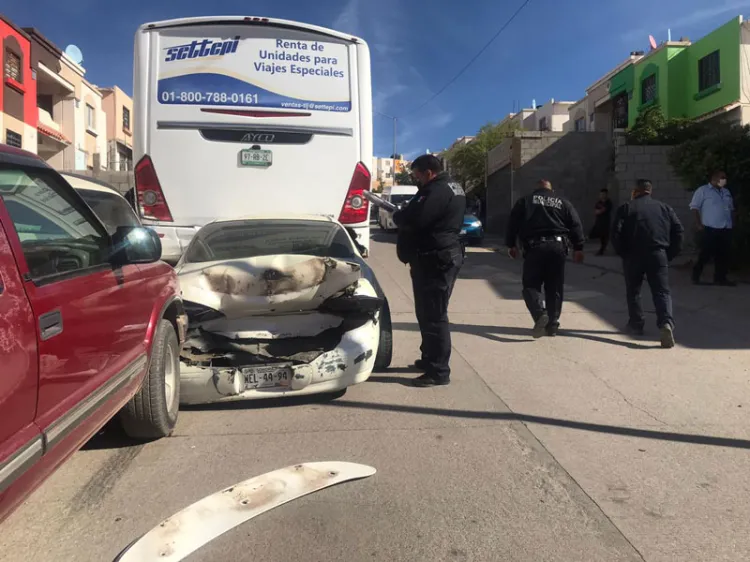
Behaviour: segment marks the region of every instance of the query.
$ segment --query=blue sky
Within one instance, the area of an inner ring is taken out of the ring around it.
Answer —
[[[553,98],[570,102],[581,98],[585,88],[627,57],[630,51],[648,49],[648,34],[664,41],[671,27],[673,40],[685,35],[695,40],[737,14],[750,15],[750,0],[631,0],[624,9],[623,4],[598,0],[532,0],[518,18],[459,80],[421,111],[412,113],[460,69],[520,5],[523,0],[319,0],[310,3],[300,0],[255,0],[248,14],[250,3],[233,0],[130,0],[115,4],[91,0],[18,0],[3,8],[5,14],[18,25],[35,27],[62,48],[73,42],[81,48],[88,79],[100,86],[117,85],[132,93],[132,48],[135,29],[146,21],[201,15],[255,15],[304,21],[356,34],[368,40],[372,50],[375,109],[400,117],[397,150],[413,157],[427,149],[437,151],[450,145],[457,137],[473,134],[483,123],[499,120],[517,106],[529,107],[534,99],[540,104]],[[378,156],[392,153],[392,121],[375,115],[375,151]]]

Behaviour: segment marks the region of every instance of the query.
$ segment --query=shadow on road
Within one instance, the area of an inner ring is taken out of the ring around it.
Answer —
[[[511,412],[491,412],[443,409],[439,408],[376,403],[344,400],[345,401],[329,402],[329,406],[345,408],[356,408],[370,410],[407,413],[456,418],[490,420],[511,421],[560,427],[584,431],[656,440],[731,448],[744,449],[750,449],[750,440],[733,438],[660,431],[590,423]]]
[[[453,331],[482,337],[491,341],[512,344],[534,342],[530,337],[531,329],[511,327],[470,325],[451,323],[451,330]],[[615,334],[619,332],[576,330],[569,330],[561,329],[557,337],[568,337],[588,340],[633,349],[660,349],[660,344],[640,343],[629,341],[624,341],[608,338],[598,334]],[[393,329],[407,331],[420,331],[417,323],[393,323]],[[525,339],[502,338],[496,334],[500,334],[524,337]]]
[[[207,404],[181,405],[180,411],[209,411],[232,410],[259,410],[277,408],[286,408],[313,405],[324,405],[329,403],[342,397],[346,394],[346,389],[335,393],[305,396],[292,396],[281,398],[273,398],[211,403]]]
[[[743,288],[722,289],[726,291],[741,291],[734,293],[709,293],[702,287],[686,286],[677,284],[673,290],[674,313],[676,325],[675,334],[679,345],[696,349],[750,349],[750,340],[745,329],[738,329],[746,323],[746,304],[742,297],[747,295]],[[627,309],[624,292],[624,282],[621,275],[591,267],[568,264],[566,271],[566,303],[575,302],[617,329],[610,332],[602,332],[565,329],[565,306],[562,313],[560,336],[590,340],[631,349],[651,349],[657,346],[635,340],[626,341],[605,337],[609,334],[617,334],[627,321]],[[521,300],[521,260],[514,262],[496,252],[469,254],[460,275],[460,279],[480,279],[486,281],[498,296],[507,300]],[[516,343],[520,340],[505,340],[495,334],[528,336],[529,332],[507,327],[466,326],[452,324],[453,329],[508,343]],[[650,292],[645,282],[642,295],[647,324],[647,337],[658,338]],[[410,324],[399,329],[412,329]]]

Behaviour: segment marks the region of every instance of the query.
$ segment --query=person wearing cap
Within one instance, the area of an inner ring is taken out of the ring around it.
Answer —
[[[669,263],[681,252],[684,229],[672,207],[652,198],[652,183],[646,179],[639,179],[632,193],[632,200],[620,206],[615,215],[612,236],[612,244],[623,261],[629,319],[626,330],[635,335],[643,335],[645,322],[641,301],[641,287],[645,276],[649,285],[656,313],[657,326],[660,331],[661,347],[674,348],[674,323],[668,273]]]
[[[541,179],[535,191],[517,201],[511,212],[506,237],[509,257],[515,259],[519,256],[518,241],[520,239],[524,258],[522,282],[524,300],[534,322],[532,334],[534,338],[557,335],[563,300],[563,291],[565,267],[570,243],[574,250],[574,259],[578,264],[583,261],[584,236],[582,223],[576,210],[570,201],[553,191],[551,181]]]

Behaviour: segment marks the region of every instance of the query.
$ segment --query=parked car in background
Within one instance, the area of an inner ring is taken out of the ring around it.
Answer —
[[[398,206],[402,206],[408,203],[417,193],[419,189],[417,186],[407,185],[396,185],[394,186],[387,186],[383,189],[382,198]],[[397,230],[397,226],[393,221],[393,213],[389,212],[383,208],[379,208],[378,224],[384,230],[388,232],[393,232]]]
[[[113,225],[108,230],[66,180],[34,154],[0,144],[0,415],[0,521],[111,418],[118,414],[127,435],[141,439],[159,438],[172,432],[179,412],[179,352],[187,321],[175,272],[160,260],[160,240],[153,231],[135,224]]]
[[[482,245],[484,238],[484,231],[482,223],[477,216],[470,214],[465,214],[459,237],[466,243],[472,245]]]
[[[368,379],[374,369],[386,369],[392,360],[392,329],[388,302],[372,270],[363,259],[346,228],[331,218],[316,216],[279,216],[217,221],[204,226],[197,232],[176,267],[180,280],[190,327],[182,355],[182,402],[190,404],[338,392]]]

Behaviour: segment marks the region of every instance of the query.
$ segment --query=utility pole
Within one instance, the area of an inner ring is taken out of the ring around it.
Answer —
[[[397,147],[397,119],[395,116],[393,119],[393,157],[395,160],[397,153],[396,151]]]
[[[393,124],[393,150],[392,154],[393,168],[393,184],[396,185],[396,168],[395,163],[397,156],[397,117],[386,114],[379,111],[374,112],[384,117],[392,120]]]

